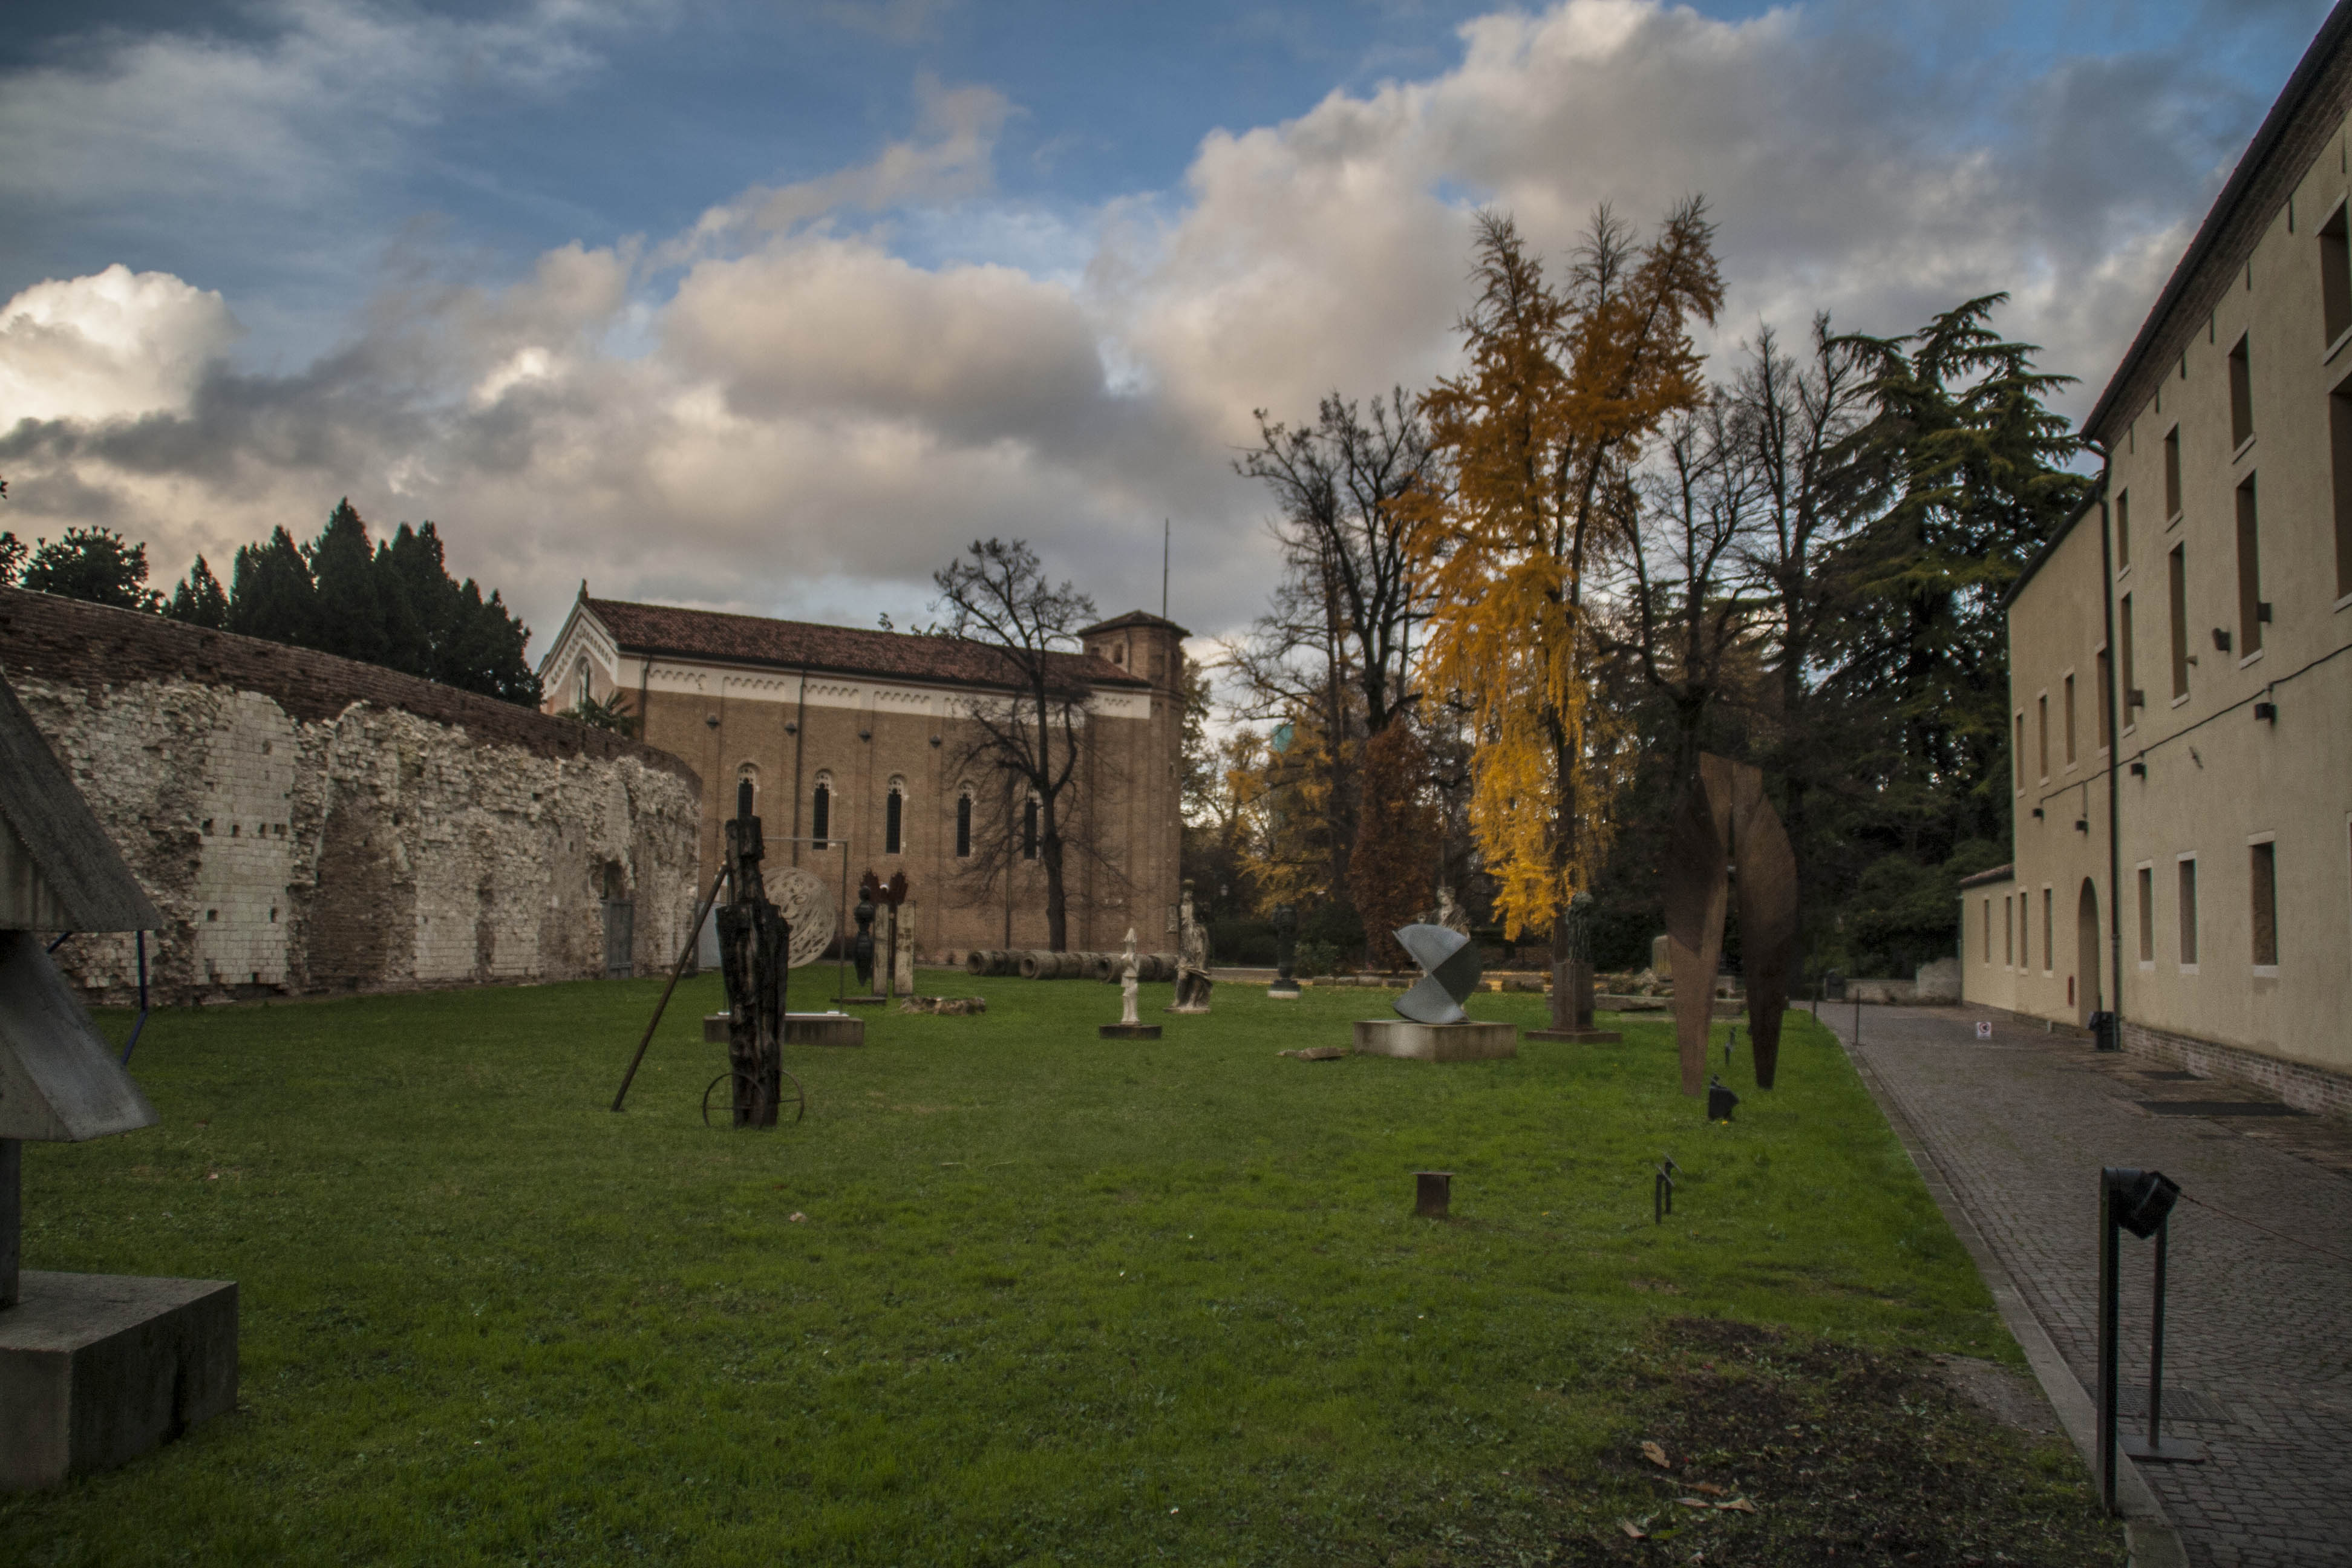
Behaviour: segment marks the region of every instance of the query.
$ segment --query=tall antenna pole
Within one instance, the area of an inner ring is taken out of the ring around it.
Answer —
[[[1163,570],[1162,620],[1167,617],[1169,604],[1169,576],[1170,540],[1172,530],[1172,520],[1163,518]]]

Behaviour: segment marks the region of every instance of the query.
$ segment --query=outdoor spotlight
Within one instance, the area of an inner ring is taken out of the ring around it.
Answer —
[[[2221,627],[2213,627],[2212,632],[2213,644],[2216,651],[2228,652],[2231,649],[2231,635],[2227,629]]]
[[[942,737],[937,734],[929,736],[929,745],[934,748],[940,748],[942,743]]]
[[[1707,1117],[1710,1121],[1728,1122],[1732,1120],[1734,1109],[1739,1101],[1738,1096],[1717,1078],[1710,1078],[1707,1103]]]
[[[2153,1236],[2174,1207],[2182,1189],[2160,1172],[2125,1168],[2106,1168],[2103,1173],[2108,1184],[2111,1211],[2116,1223],[2143,1240]]]
[[[2032,812],[2032,816],[2036,819],[2042,819],[2045,815],[2043,808],[2036,806]]]
[[[2147,777],[2147,764],[2142,761],[2136,760],[2129,764],[2128,770],[2134,777]]]
[[[2277,706],[2273,701],[2258,701],[2253,706],[2253,714],[2257,721],[2275,723],[2277,717]]]
[[[2073,825],[2076,831],[2087,834],[2088,829],[2087,818],[2077,818]]]
[[[715,713],[706,714],[705,723],[708,728],[714,730],[719,727],[720,718]]]
[[[858,733],[861,742],[870,742],[872,735],[870,729],[861,729]]]
[[[784,726],[785,733],[794,735],[798,734],[799,727],[796,721],[787,721]]]

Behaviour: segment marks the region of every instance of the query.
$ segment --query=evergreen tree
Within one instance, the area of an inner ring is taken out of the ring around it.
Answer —
[[[58,542],[39,541],[23,569],[20,585],[25,588],[118,607],[152,611],[162,607],[162,596],[147,586],[149,572],[144,543],[133,545],[112,531],[96,527],[69,528]]]
[[[322,646],[316,588],[306,560],[289,532],[280,525],[266,543],[239,547],[235,559],[226,625],[233,632],[313,648]]]
[[[204,557],[200,553],[186,577],[177,585],[164,614],[172,618],[205,627],[221,630],[227,626],[228,598]]]
[[[304,551],[313,583],[323,649],[344,657],[398,668],[387,633],[381,579],[363,521],[346,497],[335,507],[320,534]]]

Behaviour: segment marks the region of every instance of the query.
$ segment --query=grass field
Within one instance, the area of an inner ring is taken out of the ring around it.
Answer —
[[[988,995],[984,1017],[872,1016],[865,1049],[788,1052],[811,1097],[803,1124],[767,1134],[705,1130],[697,1106],[724,1052],[698,1038],[716,980],[683,984],[623,1115],[606,1108],[658,985],[627,981],[157,1014],[133,1063],[163,1122],[131,1137],[26,1152],[27,1267],[236,1279],[244,1308],[241,1408],[124,1470],[0,1506],[0,1542],[22,1563],[1366,1563],[1792,1562],[1795,1500],[1680,1523],[1633,1447],[1696,1376],[1821,1395],[1803,1355],[1854,1352],[1882,1368],[1927,1350],[2017,1360],[1968,1261],[1833,1041],[1792,1016],[1774,1092],[1753,1090],[1727,1127],[1677,1094],[1667,1025],[1632,1021],[1622,1047],[1527,1046],[1516,1061],[1441,1067],[1370,1058],[1302,1064],[1279,1047],[1339,1041],[1385,996],[1323,989],[1288,1006],[1236,985],[1153,1044],[1097,1042],[1118,993],[1100,984],[981,982],[926,972],[926,988]],[[2071,1451],[1889,1394],[1890,1441],[1973,1498],[2012,1561],[2100,1561],[2105,1549]],[[1412,1217],[1412,1171],[1454,1171],[1452,1220]],[[1652,1224],[1651,1167],[1669,1152],[1686,1173],[1672,1221]],[[1772,1472],[1764,1456],[1710,1437],[1732,1489]],[[1782,1338],[1693,1339],[1689,1319],[1778,1325]],[[1475,1015],[1536,1024],[1540,997],[1488,995]]]

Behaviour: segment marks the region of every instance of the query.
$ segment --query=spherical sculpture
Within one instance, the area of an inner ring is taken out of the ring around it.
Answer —
[[[835,914],[832,896],[821,879],[804,868],[783,867],[767,874],[765,889],[792,930],[787,961],[792,967],[802,967],[820,957],[831,942],[835,930]]]

